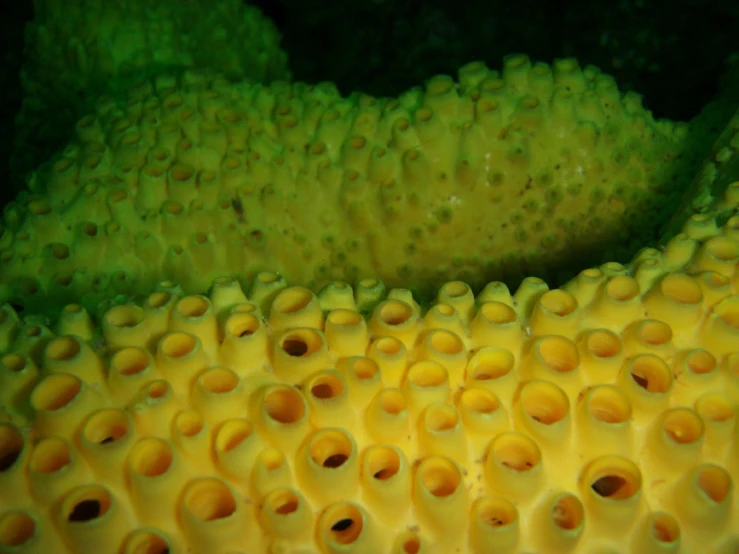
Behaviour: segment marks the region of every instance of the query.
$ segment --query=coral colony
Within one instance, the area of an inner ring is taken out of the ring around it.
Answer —
[[[25,187],[4,211],[0,232],[0,552],[37,554],[292,553],[299,554],[734,553],[739,547],[739,509],[735,485],[739,475],[739,182],[735,182],[739,116],[729,122],[696,177],[680,173],[674,160],[689,156],[686,125],[654,119],[634,93],[621,94],[611,77],[568,58],[545,64],[511,54],[497,72],[475,62],[392,99],[340,94],[332,84],[291,83],[268,21],[254,14],[249,29],[272,49],[243,44],[226,67],[206,64],[160,72],[136,66],[145,77],[98,98],[92,111],[79,117],[73,140],[27,176]],[[649,235],[649,227],[666,206],[676,215],[659,248],[643,248],[627,263],[616,263],[620,243]],[[117,58],[104,62],[90,55],[72,67],[91,88],[131,56],[122,45]],[[49,25],[28,28],[39,45],[45,35],[75,30]],[[197,51],[197,43],[170,44],[163,52]],[[575,265],[574,277],[554,285],[556,272]],[[604,260],[584,267],[577,261],[596,250]],[[78,26],[80,34],[115,32],[102,26]],[[680,181],[687,192],[682,200],[670,195]]]

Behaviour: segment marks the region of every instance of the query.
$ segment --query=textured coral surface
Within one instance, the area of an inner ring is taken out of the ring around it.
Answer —
[[[24,75],[26,136],[39,146],[48,138],[26,119],[51,98],[65,119],[97,93],[107,91],[74,126],[76,138],[28,178],[27,189],[4,210],[0,233],[0,553],[223,554],[266,552],[271,554],[624,553],[733,553],[739,551],[739,236],[739,118],[728,123],[677,212],[692,166],[727,117],[730,92],[689,127],[653,118],[634,93],[621,94],[612,77],[567,58],[543,65],[520,55],[507,56],[499,73],[475,62],[390,100],[357,93],[344,98],[331,83],[255,83],[288,74],[272,25],[236,0],[213,2],[66,2],[64,12],[41,0],[27,36],[32,64]],[[644,248],[624,267],[635,244],[654,239],[657,222],[674,213],[660,249]],[[559,269],[587,268],[558,289]],[[503,281],[518,283],[527,274],[513,295]],[[145,76],[129,90],[133,74]]]
[[[687,131],[683,125],[654,120],[635,94],[620,94],[612,78],[591,67],[581,69],[573,59],[558,60],[551,67],[516,54],[505,59],[501,73],[474,62],[461,69],[457,81],[441,75],[395,99],[377,99],[358,93],[344,99],[331,84],[276,83],[268,87],[190,72],[178,79],[165,75],[134,88],[124,102],[105,96],[92,114],[77,122],[77,140],[30,178],[29,188],[5,213],[6,230],[0,239],[0,299],[47,311],[72,300],[89,307],[113,293],[142,294],[163,278],[175,279],[188,293],[203,290],[217,276],[230,275],[249,281],[258,271],[277,271],[290,281],[316,290],[334,279],[380,278],[390,286],[411,286],[429,293],[446,280],[460,279],[477,288],[490,279],[518,280],[527,275],[547,276],[564,267],[623,258],[621,249],[653,237],[654,223],[674,208],[686,177],[677,170]]]
[[[217,279],[206,295],[185,295],[174,282],[162,282],[142,301],[113,306],[96,322],[79,304],[69,304],[54,323],[20,319],[8,304],[0,312],[0,388],[6,421],[0,425],[0,550],[11,552],[175,553],[180,552],[462,553],[517,552],[736,552],[739,542],[737,406],[739,397],[739,215],[720,228],[696,215],[663,251],[644,249],[627,268],[615,262],[585,270],[561,289],[550,290],[541,279],[527,278],[512,296],[501,282],[491,282],[475,297],[465,282],[445,283],[432,306],[419,306],[409,291],[364,278],[352,286],[336,280],[316,294],[273,273],[259,273],[246,295],[234,279]]]
[[[664,227],[665,241],[678,232],[690,216],[699,214],[706,218],[713,218],[720,222],[725,220],[733,215],[739,202],[739,144],[739,112],[738,110],[723,128],[713,144],[709,155],[702,165],[685,194],[681,204]],[[726,104],[736,105],[723,98],[718,109],[719,113],[726,110]],[[739,81],[739,71],[734,69],[735,80]],[[733,90],[737,90],[736,84]]]
[[[67,140],[74,122],[86,112],[97,97],[103,94],[119,96],[134,82],[158,72],[206,68],[219,71],[232,78],[269,82],[290,77],[286,56],[279,46],[280,36],[272,22],[257,9],[238,0],[189,0],[185,2],[166,0],[34,0],[34,17],[25,30],[25,59],[21,75],[24,97],[23,106],[17,120],[16,149],[11,163],[15,186],[24,183],[26,174],[62,147]]]

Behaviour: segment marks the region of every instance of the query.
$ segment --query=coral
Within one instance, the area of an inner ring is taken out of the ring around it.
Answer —
[[[436,553],[541,552],[735,552],[739,544],[737,405],[739,388],[739,215],[719,227],[690,223],[663,250],[643,249],[627,267],[614,262],[584,270],[562,288],[550,290],[542,279],[528,277],[512,295],[502,282],[490,282],[476,297],[466,282],[444,283],[431,306],[421,305],[408,289],[389,288],[379,279],[330,283],[317,294],[274,273],[258,273],[247,295],[232,278],[216,278],[207,294],[186,295],[176,283],[161,282],[142,300],[111,306],[98,321],[78,304],[68,304],[55,322],[22,318],[7,304],[0,311],[0,388],[6,421],[0,424],[0,548],[14,552],[207,552]]]
[[[17,124],[17,143],[13,168],[16,180],[24,179],[26,174],[63,145],[75,121],[89,110],[96,97],[105,94],[120,96],[138,79],[166,71],[182,72],[187,69],[211,68],[235,79],[250,79],[268,83],[275,79],[290,78],[285,54],[279,47],[280,37],[274,25],[257,9],[238,0],[205,0],[175,1],[129,0],[112,2],[105,0],[34,0],[35,18],[26,28],[25,61],[21,76],[25,99]]]
[[[670,239],[693,215],[701,215],[699,219],[710,225],[715,221],[724,221],[736,213],[736,209],[739,204],[739,157],[736,152],[739,148],[739,111],[736,111],[716,139],[708,156],[684,196],[681,204],[666,224],[663,232],[665,241]]]
[[[671,209],[682,178],[674,163],[683,149],[685,126],[653,119],[634,93],[621,95],[612,79],[591,66],[581,70],[573,59],[534,64],[524,55],[508,56],[500,73],[475,62],[461,68],[457,81],[441,75],[395,99],[377,99],[359,93],[342,98],[331,84],[274,83],[271,87],[188,72],[178,78],[164,75],[133,88],[126,100],[100,99],[94,113],[77,122],[77,140],[29,179],[28,190],[6,209],[0,247],[0,299],[48,311],[73,301],[92,309],[102,297],[142,294],[163,279],[174,279],[188,292],[203,290],[219,275],[239,276],[244,284],[260,271],[277,271],[289,281],[317,290],[330,281],[375,277],[394,287],[412,283],[417,292],[433,291],[444,281],[460,279],[477,288],[492,278],[513,281],[531,273],[544,277],[570,265],[624,257],[624,243],[653,239],[654,222]]]

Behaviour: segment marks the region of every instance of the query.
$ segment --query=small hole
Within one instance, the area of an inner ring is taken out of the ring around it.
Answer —
[[[70,254],[69,247],[63,244],[54,244],[52,247],[52,253],[55,258],[59,260],[63,260],[68,258]]]
[[[0,472],[8,471],[16,461],[19,457],[21,452],[19,449],[18,451],[14,451],[3,454],[0,458]]]
[[[189,410],[180,413],[175,420],[175,426],[180,435],[184,437],[194,437],[201,432],[204,426],[204,422],[202,416],[197,412],[193,410]]]
[[[401,341],[394,337],[382,337],[375,342],[374,345],[380,353],[387,355],[392,355],[397,354],[403,349],[403,345]]]
[[[578,350],[574,344],[566,338],[561,336],[549,336],[541,339],[538,343],[538,353],[544,363],[559,373],[566,373],[575,370],[580,363]]]
[[[514,505],[509,501],[500,497],[484,497],[477,500],[473,508],[475,518],[489,527],[498,528],[511,525],[518,519],[518,514]]]
[[[582,480],[599,498],[622,502],[635,497],[641,489],[642,481],[640,470],[634,462],[617,456],[605,456],[593,461],[589,466]]]
[[[465,283],[461,281],[455,281],[447,283],[443,286],[443,292],[448,296],[452,298],[459,298],[465,296],[469,292],[471,292],[469,286]]]
[[[596,480],[590,487],[599,495],[603,497],[610,497],[615,495],[627,485],[627,481],[622,477],[615,475],[606,475]]]
[[[159,533],[143,529],[132,533],[130,538],[126,543],[126,548],[120,554],[169,554],[170,550],[167,542]]]
[[[71,375],[59,373],[47,376],[36,388],[32,394],[32,404],[34,408],[38,410],[53,411],[59,410],[68,405],[75,399],[82,389],[82,382],[77,378]]]
[[[266,284],[270,284],[280,281],[280,276],[275,273],[266,272],[262,272],[256,277],[260,282]]]
[[[169,383],[163,380],[159,380],[150,384],[147,389],[147,394],[149,398],[156,399],[162,398],[170,391]]]
[[[311,394],[317,399],[322,400],[326,400],[334,398],[342,394],[344,389],[342,382],[337,376],[330,374],[323,374],[314,379],[311,384],[310,387]]]
[[[716,367],[716,360],[712,354],[704,350],[695,350],[688,356],[687,363],[688,369],[695,374],[707,374],[713,371]]]
[[[252,335],[259,329],[260,324],[258,319],[250,313],[239,312],[231,315],[226,322],[226,332],[232,336],[241,338]]]
[[[375,446],[370,448],[366,455],[365,462],[366,471],[372,475],[374,479],[381,480],[386,480],[392,478],[400,471],[401,459],[395,450],[386,446]]]
[[[361,381],[369,381],[379,374],[380,370],[378,364],[372,359],[364,357],[356,357],[351,360],[349,368],[356,378]]]
[[[276,471],[285,465],[285,457],[280,451],[274,448],[267,448],[261,452],[258,458],[258,463],[262,465],[267,470],[271,472]]]
[[[305,416],[305,407],[301,396],[295,389],[288,387],[276,387],[265,395],[263,403],[263,407],[268,416],[272,419],[283,424],[289,424],[298,422]]]
[[[55,277],[55,282],[62,287],[68,287],[72,282],[74,278],[72,274],[62,274]]]
[[[494,440],[492,445],[491,454],[501,465],[519,472],[526,472],[531,470],[540,464],[541,458],[541,453],[536,443],[527,437],[517,433],[509,432],[497,436]]]
[[[225,368],[214,368],[207,371],[199,377],[198,382],[207,392],[214,394],[226,394],[235,390],[239,384],[239,377],[232,371]]]
[[[131,466],[137,473],[145,477],[155,477],[165,474],[170,468],[173,461],[173,453],[169,444],[163,440],[149,437],[136,444],[131,455]]]
[[[28,544],[33,538],[36,533],[36,524],[33,518],[24,512],[18,511],[11,511],[5,513],[0,519],[0,547],[10,547],[5,552],[25,551],[27,550],[24,546],[31,546],[30,550],[35,550],[32,546]],[[20,549],[12,548],[14,547],[20,547]]]
[[[709,423],[719,423],[728,421],[735,416],[735,410],[730,399],[722,394],[718,393],[707,393],[696,401],[696,410],[704,420]]]
[[[181,315],[186,318],[196,318],[201,317],[206,314],[210,306],[208,300],[199,296],[190,296],[182,299],[177,303],[175,309]]]
[[[417,554],[420,552],[421,546],[419,539],[415,537],[412,537],[403,542],[403,550],[404,554]]]
[[[670,326],[663,322],[654,320],[647,320],[640,325],[639,332],[640,337],[644,340],[644,342],[652,346],[658,346],[666,344],[670,342],[672,338],[672,330]]]
[[[167,292],[157,292],[151,294],[147,299],[147,304],[152,308],[160,308],[166,306],[173,298],[171,294]]]
[[[308,306],[313,299],[313,293],[308,289],[301,287],[292,287],[282,291],[274,300],[272,306],[272,310],[285,314],[290,314],[298,312]]]
[[[448,304],[438,304],[431,309],[439,312],[442,316],[449,317],[453,316],[457,310],[452,306]]]
[[[636,384],[650,393],[666,393],[671,387],[672,374],[669,368],[661,358],[650,354],[642,354],[633,359],[630,375]]]
[[[275,512],[281,515],[285,515],[296,512],[298,508],[298,504],[297,499],[292,499],[285,502],[276,508]]]
[[[663,430],[672,442],[679,444],[690,444],[695,443],[702,438],[704,431],[704,424],[700,417],[692,410],[685,408],[675,408],[668,411],[663,422]]]
[[[653,536],[658,542],[665,543],[676,543],[680,537],[680,526],[676,519],[668,514],[663,513],[657,515],[653,520],[651,530]]]
[[[424,460],[419,468],[420,478],[423,486],[436,498],[443,498],[448,497],[455,493],[462,484],[462,477],[454,463],[445,458],[439,457],[431,457]]]
[[[348,458],[348,456],[341,454],[334,454],[325,459],[323,463],[323,467],[328,468],[337,468],[344,464]]]
[[[462,353],[464,346],[460,338],[455,334],[449,331],[440,329],[430,332],[430,344],[431,348],[442,354],[452,355]]]
[[[194,351],[195,351],[197,344],[197,339],[192,335],[182,332],[174,332],[165,336],[160,343],[159,347],[164,355],[171,358],[183,358]]]
[[[570,294],[561,290],[555,289],[544,293],[539,300],[539,304],[549,312],[557,316],[564,317],[574,312],[577,308],[577,300]]]
[[[282,344],[282,349],[289,355],[293,357],[300,357],[304,355],[308,352],[308,346],[303,340],[297,339],[286,339]]]
[[[24,439],[20,432],[13,426],[5,424],[0,426],[0,473],[9,470],[20,456],[24,446]]]
[[[323,429],[316,434],[310,443],[309,450],[310,455],[314,463],[328,469],[335,469],[340,467],[346,463],[349,459],[353,449],[351,440],[346,433],[338,429]]]
[[[665,297],[679,304],[697,304],[704,298],[700,287],[693,277],[682,274],[670,274],[663,278],[660,284],[660,288]]]
[[[575,496],[567,494],[559,498],[552,510],[552,520],[559,528],[567,530],[577,529],[582,523],[584,512],[582,504]]]
[[[115,353],[111,360],[111,368],[123,376],[131,377],[139,374],[149,367],[149,359],[147,353],[143,349],[136,347],[127,347]]]
[[[84,500],[76,504],[68,517],[68,521],[73,522],[86,522],[97,518],[100,516],[102,509],[100,502],[95,499],[87,499],[89,500]]]
[[[437,403],[430,406],[424,414],[423,423],[428,431],[438,433],[448,432],[456,427],[459,422],[459,416],[457,410],[452,406],[442,403]]]
[[[325,383],[315,385],[311,390],[311,393],[317,398],[323,399],[330,398],[333,396],[331,388],[329,384]]]
[[[336,326],[348,327],[353,326],[358,326],[363,320],[361,315],[356,311],[345,309],[337,309],[330,312],[326,320]]]
[[[479,314],[492,324],[503,325],[510,324],[516,321],[516,313],[512,308],[505,304],[495,301],[485,303],[481,306]]]
[[[345,518],[338,521],[332,525],[331,530],[337,532],[342,532],[348,530],[355,522],[349,518]]]
[[[594,388],[588,393],[587,404],[588,409],[595,419],[606,424],[619,424],[628,420],[631,416],[631,404],[623,391],[614,385],[599,385]]]
[[[251,437],[253,436],[253,425],[246,420],[240,419],[236,419],[226,422],[219,430],[216,437],[216,449],[224,452],[228,452],[236,449]]]
[[[545,381],[531,381],[525,385],[521,391],[520,400],[522,406],[526,414],[534,420],[545,425],[551,425],[563,420],[568,415],[569,409],[568,400],[566,394],[558,387],[552,383]]]
[[[69,443],[58,437],[46,437],[39,442],[35,447],[31,456],[30,464],[30,471],[38,473],[53,473],[59,471],[68,466],[71,462],[71,455]]]
[[[11,353],[6,355],[2,359],[2,365],[10,371],[13,372],[19,372],[24,370],[27,366],[27,362],[25,357],[15,353]]]
[[[409,383],[418,388],[430,388],[444,386],[448,381],[448,372],[442,365],[434,361],[428,360],[417,362],[409,369],[407,379]]]
[[[482,415],[489,415],[494,413],[499,407],[499,402],[496,396],[484,389],[478,388],[471,388],[464,391],[460,398],[460,404],[472,412]]]
[[[120,410],[112,409],[107,409],[101,411],[90,417],[83,430],[83,434],[86,440],[93,444],[107,444],[121,439],[129,433],[129,424],[126,413]]]
[[[616,276],[611,279],[606,286],[606,293],[613,299],[619,302],[628,302],[637,296],[640,292],[638,283],[634,278],[626,276]]]
[[[515,359],[512,353],[506,349],[501,349],[492,348],[482,350],[475,355],[468,365],[467,372],[469,378],[475,381],[488,381],[498,379],[507,375],[513,370]]]
[[[185,505],[192,515],[202,522],[210,522],[229,517],[237,511],[237,505],[236,500],[226,484],[214,478],[202,478],[190,484],[187,489],[184,496]]]
[[[404,302],[393,300],[389,300],[380,308],[379,315],[380,319],[388,325],[402,325],[412,317],[413,313],[412,308]]]
[[[699,488],[712,500],[717,503],[723,502],[729,494],[731,490],[732,479],[726,470],[717,466],[709,465],[704,465],[697,471],[697,479]]]
[[[739,329],[739,296],[736,295],[725,298],[714,307],[714,313],[728,326],[732,327],[734,330]]]

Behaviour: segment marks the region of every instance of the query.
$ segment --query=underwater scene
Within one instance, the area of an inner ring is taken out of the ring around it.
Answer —
[[[5,40],[0,133],[0,554],[739,554],[739,59],[739,4],[696,0],[595,2],[396,0],[29,0],[15,4],[0,24]]]

